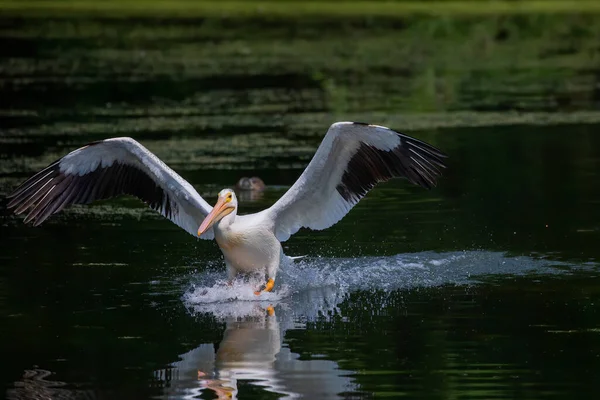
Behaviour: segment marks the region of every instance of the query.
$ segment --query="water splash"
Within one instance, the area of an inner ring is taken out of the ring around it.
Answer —
[[[185,304],[199,311],[222,314],[223,303],[235,303],[235,307],[225,307],[225,314],[236,314],[239,307],[241,315],[247,315],[253,305],[240,307],[241,303],[246,302],[264,307],[281,303],[323,303],[324,308],[329,310],[347,293],[357,290],[380,290],[387,291],[420,287],[429,287],[450,284],[461,285],[477,283],[491,275],[553,274],[561,273],[583,265],[551,260],[540,257],[518,256],[513,257],[501,252],[477,251],[464,251],[443,253],[425,252],[398,255],[386,257],[332,258],[307,258],[283,265],[277,277],[275,291],[257,296],[253,292],[263,283],[257,279],[237,279],[230,287],[224,279],[224,271],[202,273],[194,277],[190,289],[183,297]],[[312,314],[322,307],[310,307]],[[587,263],[587,267],[596,267],[594,263]]]
[[[259,297],[254,293],[264,282],[256,278],[244,279],[236,279],[231,285],[224,279],[218,279],[211,285],[206,285],[206,279],[201,278],[201,282],[193,283],[190,291],[185,293],[183,297],[185,301],[190,303],[207,304],[237,301],[268,302],[276,302],[288,296],[290,292],[288,285],[281,285],[275,292],[262,292]]]

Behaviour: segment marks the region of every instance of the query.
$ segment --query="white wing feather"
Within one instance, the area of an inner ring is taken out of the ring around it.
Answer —
[[[404,177],[416,184],[429,188],[435,185],[435,180],[440,174],[438,168],[444,168],[442,158],[446,157],[442,152],[430,145],[385,127],[351,122],[338,122],[331,126],[310,163],[294,185],[270,208],[261,212],[263,218],[272,223],[272,228],[278,240],[285,241],[302,227],[318,230],[326,229],[341,220],[362,197],[378,182],[385,181],[393,177]]]
[[[33,221],[34,225],[38,225],[51,215],[59,211],[70,204],[85,204],[95,200],[113,197],[122,194],[130,194],[136,196],[189,233],[196,236],[199,225],[212,208],[197,192],[191,185],[138,142],[130,138],[112,138],[87,145],[70,153],[41,171],[25,182],[10,195],[9,208],[14,208],[17,214],[28,212],[26,222]],[[214,235],[212,229],[202,235],[202,239],[212,239]]]

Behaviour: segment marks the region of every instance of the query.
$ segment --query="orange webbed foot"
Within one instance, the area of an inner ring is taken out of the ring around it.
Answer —
[[[274,284],[274,279],[270,277],[264,286],[264,288],[262,287],[258,290],[253,293],[256,295],[260,295],[262,291],[269,292],[270,292],[273,290]]]

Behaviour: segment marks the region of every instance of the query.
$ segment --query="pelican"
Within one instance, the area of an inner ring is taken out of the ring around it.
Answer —
[[[37,226],[70,204],[84,204],[125,194],[133,195],[191,234],[202,239],[215,239],[223,254],[230,284],[238,273],[253,273],[265,277],[264,282],[255,293],[272,291],[281,261],[293,259],[284,255],[281,243],[287,240],[302,227],[318,230],[326,229],[339,221],[378,183],[397,177],[404,177],[410,182],[428,189],[435,186],[446,156],[442,151],[424,142],[383,126],[354,122],[338,122],[331,125],[311,161],[298,179],[284,195],[270,207],[255,214],[237,215],[238,203],[233,189],[220,190],[215,206],[211,207],[190,184],[139,143],[131,138],[114,138],[93,142],[71,152],[28,179],[10,194],[8,207],[18,214],[27,213],[24,222]]]

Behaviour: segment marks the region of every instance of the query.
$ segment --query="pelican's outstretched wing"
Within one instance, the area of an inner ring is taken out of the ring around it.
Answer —
[[[285,241],[302,227],[320,230],[327,228],[341,220],[358,201],[376,184],[394,177],[405,177],[412,183],[428,189],[436,185],[436,178],[440,176],[440,168],[445,168],[443,161],[446,155],[431,145],[385,127],[354,122],[338,122],[331,126],[313,158],[298,180],[273,206],[263,212],[263,216],[273,223],[273,227],[276,237],[281,241]]]
[[[196,237],[199,225],[212,208],[196,191],[193,187],[148,150],[132,138],[114,138],[91,143],[68,154],[36,174],[21,185],[9,196],[10,200],[7,208],[15,208],[16,215],[27,212],[26,223],[32,221],[35,226],[39,225],[51,215],[71,204],[86,204],[96,200],[109,198],[124,194],[129,194],[137,197],[185,230]],[[213,238],[212,228],[201,237],[205,239]]]

